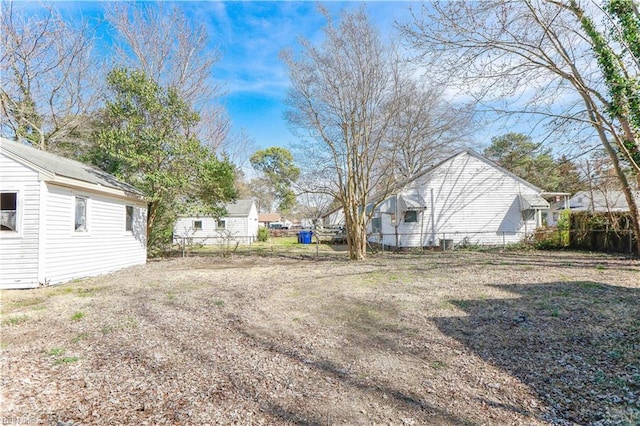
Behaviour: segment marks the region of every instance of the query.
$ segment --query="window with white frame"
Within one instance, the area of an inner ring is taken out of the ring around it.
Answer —
[[[193,229],[196,230],[202,230],[203,224],[202,225],[202,220],[197,220],[193,221]]]
[[[87,198],[81,197],[75,197],[75,211],[74,230],[77,232],[87,232]]]
[[[222,219],[218,219],[217,222],[217,229],[226,229],[226,220]]]
[[[17,191],[0,192],[0,231],[18,231],[17,226],[18,200],[18,195]]]
[[[134,231],[133,230],[133,223],[134,211],[134,207],[132,206],[127,205],[125,209],[125,231],[130,232]]]

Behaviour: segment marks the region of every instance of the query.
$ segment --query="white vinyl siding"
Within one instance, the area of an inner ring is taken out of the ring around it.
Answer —
[[[38,266],[39,244],[38,234],[39,212],[39,190],[38,173],[34,170],[4,156],[0,155],[0,190],[17,193],[17,209],[15,218],[16,226],[16,231],[0,231],[0,238],[0,288],[30,288],[38,285]]]
[[[196,244],[211,245],[220,244],[228,242],[238,242],[242,244],[247,244],[255,241],[257,237],[258,223],[258,214],[254,204],[252,205],[251,210],[246,216],[230,216],[219,218],[205,216],[199,217],[182,217],[177,220],[174,226],[174,243],[181,244],[184,242]],[[202,226],[199,230],[194,226],[195,222],[201,222]],[[224,227],[220,226],[224,223]]]
[[[426,208],[416,212],[417,222],[401,221],[398,225],[398,246],[403,247],[413,247],[438,245],[440,239],[451,239],[457,244],[466,238],[469,243],[494,245],[519,242],[526,234],[535,230],[536,224],[535,217],[523,218],[520,194],[537,195],[537,191],[530,186],[488,163],[467,153],[463,153],[444,163],[429,173],[413,181],[403,192],[422,199]],[[395,226],[391,223],[391,215],[384,213],[381,217],[385,245],[396,246]],[[379,206],[383,209],[393,204],[389,199]]]
[[[47,230],[45,269],[47,282],[54,284],[74,279],[102,274],[129,266],[146,263],[146,206],[142,204],[134,205],[133,231],[129,233],[123,232],[124,213],[130,202],[102,195],[79,191],[48,184],[46,194],[46,208],[47,213],[45,226]],[[86,216],[88,232],[74,232],[75,199],[87,198],[87,207]]]

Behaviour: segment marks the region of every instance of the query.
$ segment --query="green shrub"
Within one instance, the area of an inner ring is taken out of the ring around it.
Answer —
[[[264,227],[259,227],[258,229],[258,233],[257,238],[259,242],[267,242],[269,238],[269,232],[268,228]]]

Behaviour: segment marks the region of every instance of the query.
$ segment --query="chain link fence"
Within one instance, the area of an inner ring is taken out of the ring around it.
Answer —
[[[570,230],[558,228],[541,228],[532,232],[454,231],[450,232],[428,233],[395,233],[391,234],[373,233],[368,236],[369,250],[374,253],[397,252],[449,251],[465,249],[516,248],[532,247],[539,249],[570,249],[636,255],[636,241],[631,230],[574,229]],[[341,228],[336,229],[294,230],[270,230],[270,236],[267,242],[259,242],[255,236],[235,235],[229,233],[219,237],[199,240],[186,237],[178,240],[170,252],[169,256],[214,255],[225,256],[235,254],[253,255],[304,256],[326,257],[343,256],[347,251],[345,231]],[[306,234],[311,231],[311,239]]]

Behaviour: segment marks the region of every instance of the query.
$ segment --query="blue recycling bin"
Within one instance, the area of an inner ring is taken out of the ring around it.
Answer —
[[[312,231],[300,231],[298,235],[298,242],[302,244],[311,244],[312,240]]]

